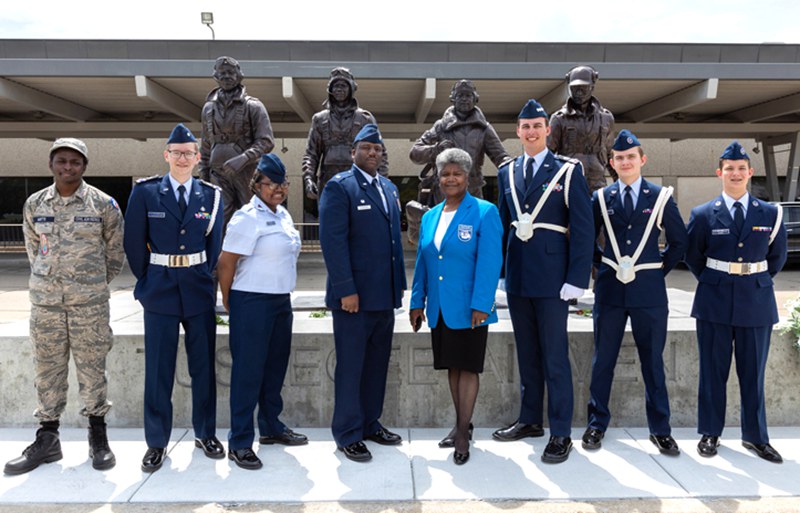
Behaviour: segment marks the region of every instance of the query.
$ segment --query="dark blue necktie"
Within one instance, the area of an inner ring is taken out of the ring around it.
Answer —
[[[187,204],[185,198],[185,193],[186,189],[184,185],[180,185],[177,190],[178,190],[179,196],[178,200],[178,204],[182,218],[185,214],[187,209]]]
[[[387,206],[383,199],[383,195],[381,191],[381,186],[379,182],[379,180],[376,176],[376,178],[373,178],[372,183],[380,199],[384,209],[384,212],[388,212],[387,210]]]
[[[626,215],[629,219],[632,216],[634,209],[632,194],[632,190],[630,186],[626,186],[625,189],[624,207]]]
[[[735,226],[737,230],[737,232],[741,234],[744,224],[745,217],[744,216],[743,208],[742,204],[737,200],[733,205],[735,210],[734,219]]]
[[[530,186],[532,182],[534,171],[534,158],[529,158],[526,167],[525,175],[524,179],[525,189],[527,190]]]

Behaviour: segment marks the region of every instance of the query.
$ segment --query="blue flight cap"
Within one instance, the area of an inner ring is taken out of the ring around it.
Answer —
[[[529,99],[520,112],[517,119],[533,119],[541,117],[548,118],[546,111],[540,103],[533,99]]]
[[[354,145],[362,141],[379,144],[383,144],[380,132],[376,124],[365,124],[361,129],[356,136],[354,140]]]
[[[284,183],[286,176],[286,169],[279,157],[272,153],[268,153],[262,155],[256,169],[274,183],[279,184]]]
[[[750,159],[744,148],[736,141],[732,141],[725,149],[720,157],[720,160],[750,160]]]
[[[613,145],[611,149],[618,151],[625,151],[634,147],[642,146],[638,139],[633,133],[626,129],[622,129],[617,136]]]
[[[167,144],[173,144],[188,143],[192,142],[196,143],[197,141],[193,134],[186,126],[179,122],[172,131],[167,141]]]

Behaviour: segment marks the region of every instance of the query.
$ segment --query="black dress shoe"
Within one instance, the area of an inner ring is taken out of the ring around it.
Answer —
[[[773,463],[782,463],[783,460],[780,454],[769,444],[756,444],[742,440],[742,445],[746,448],[755,452],[760,458]]]
[[[149,446],[142,460],[141,470],[148,473],[154,472],[160,469],[166,457],[167,452],[165,448],[150,448]]]
[[[540,437],[544,436],[544,430],[541,424],[523,424],[519,422],[515,422],[515,423],[505,428],[496,430],[492,435],[495,440],[502,441],[514,441],[529,437]]]
[[[700,456],[707,457],[712,457],[717,455],[717,449],[720,445],[719,436],[703,435],[700,440],[697,446],[697,450]]]
[[[265,445],[280,444],[290,446],[304,445],[308,443],[308,439],[306,435],[295,432],[287,427],[286,430],[279,434],[275,435],[259,436],[259,444]]]
[[[37,431],[35,441],[22,451],[22,455],[6,463],[4,473],[8,475],[17,475],[26,473],[36,468],[43,463],[48,463],[60,460],[63,456],[62,454],[58,431],[39,429]]]
[[[465,452],[466,453],[461,453],[456,450],[453,455],[453,459],[455,464],[458,465],[462,465],[466,463],[469,459],[470,455],[469,451]]]
[[[591,428],[587,428],[582,437],[582,448],[589,450],[598,450],[601,446],[601,441],[604,437],[604,431],[597,429]]]
[[[454,439],[456,430],[454,427],[449,434],[437,444],[441,448],[454,448]],[[474,425],[471,422],[468,429],[469,437],[470,442],[473,438]]]
[[[402,439],[400,435],[393,433],[389,431],[385,428],[382,428],[377,431],[369,435],[365,436],[365,439],[372,441],[381,445],[385,445],[390,446],[398,445],[402,443]]]
[[[560,463],[567,460],[572,446],[571,438],[569,437],[551,436],[547,445],[541,457],[542,461],[546,463]]]
[[[674,456],[679,455],[680,450],[676,441],[669,435],[664,436],[651,434],[649,437],[650,441],[657,447],[662,454]]]
[[[212,437],[204,439],[195,438],[195,447],[201,448],[207,457],[214,459],[220,459],[225,457],[225,451],[220,441],[214,436]]]
[[[248,470],[256,470],[262,468],[263,464],[252,449],[248,448],[236,450],[229,450],[228,454],[228,458],[241,468]]]
[[[366,462],[371,460],[372,456],[365,444],[361,441],[355,442],[344,447],[338,447],[338,450],[342,451],[348,459],[358,462]]]

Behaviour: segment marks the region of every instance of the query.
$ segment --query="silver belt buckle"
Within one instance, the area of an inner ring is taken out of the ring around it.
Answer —
[[[169,255],[169,267],[189,267],[189,260],[188,255]]]

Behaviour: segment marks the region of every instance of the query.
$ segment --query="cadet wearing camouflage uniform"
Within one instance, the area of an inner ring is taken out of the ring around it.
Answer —
[[[245,87],[241,84],[243,76],[238,60],[223,56],[216,59],[213,76],[219,86],[210,92],[202,109],[202,140],[199,170],[200,178],[219,186],[222,192],[224,223],[226,227],[234,212],[249,202],[252,195],[249,185],[253,173],[262,154],[271,152],[274,147],[274,138],[267,110],[261,101],[254,97],[247,95]]]
[[[54,184],[29,196],[23,208],[25,243],[31,266],[29,287],[31,304],[30,337],[34,351],[38,407],[34,413],[41,425],[33,444],[24,450],[22,456],[6,463],[5,474],[22,474],[39,466],[62,458],[58,429],[60,417],[66,406],[69,353],[74,357],[81,398],[85,404],[80,414],[89,417],[89,452],[94,469],[105,470],[115,466],[115,457],[108,445],[104,417],[112,405],[107,399],[106,357],[112,345],[112,333],[109,323],[109,282],[118,275],[123,265],[123,219],[115,199],[81,180],[89,160],[86,145],[78,139],[65,138],[56,140],[50,151],[50,168],[54,176]]]
[[[337,67],[331,71],[327,89],[328,97],[324,104],[326,108],[313,115],[302,165],[305,192],[309,199],[317,200],[328,180],[340,172],[349,170],[353,163],[351,154],[354,138],[365,125],[378,123],[369,111],[359,108],[358,103],[354,96],[358,86],[352,74],[347,68]],[[388,176],[388,164],[387,153],[384,148],[382,162],[378,169],[378,173],[384,176]]]

